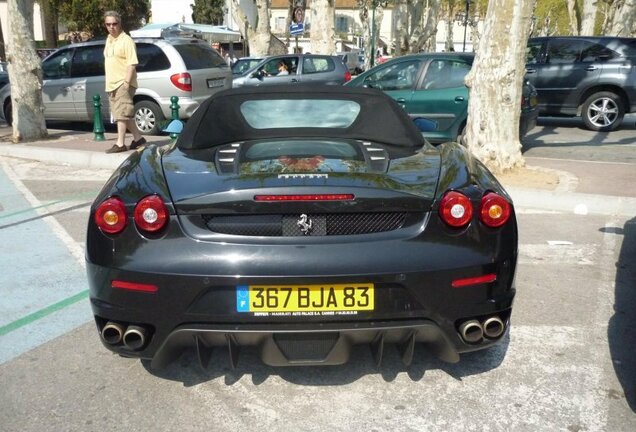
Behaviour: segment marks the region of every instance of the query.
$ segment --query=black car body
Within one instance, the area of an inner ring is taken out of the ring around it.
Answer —
[[[352,344],[370,344],[375,360],[380,363],[385,344],[396,344],[405,363],[411,362],[415,343],[421,343],[445,361],[459,361],[459,353],[486,348],[500,340],[508,328],[515,289],[513,285],[517,256],[517,226],[511,199],[489,171],[458,143],[448,143],[435,147],[427,143],[403,109],[382,92],[365,88],[288,86],[228,90],[207,100],[186,125],[176,144],[159,147],[150,145],[133,153],[112,176],[94,202],[88,226],[86,252],[91,304],[104,346],[123,355],[151,359],[153,367],[165,366],[187,348],[196,349],[205,367],[213,347],[226,347],[234,366],[242,346],[258,346],[263,361],[270,365],[318,365],[346,363]]]
[[[602,131],[610,131],[619,127],[625,114],[636,112],[636,39],[619,37],[567,36],[529,38],[527,49],[526,77],[538,90],[540,115],[567,116],[581,116],[586,127],[591,130]]]

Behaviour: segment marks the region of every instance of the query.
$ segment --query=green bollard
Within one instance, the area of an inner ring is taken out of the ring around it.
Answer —
[[[172,120],[179,120],[179,110],[180,106],[178,104],[178,99],[180,99],[176,96],[173,96],[170,98],[171,102],[171,116]],[[178,134],[174,133],[170,134],[171,139],[175,140],[178,136]]]
[[[93,130],[94,134],[94,141],[105,141],[104,132],[104,126],[101,113],[101,103],[100,99],[101,99],[99,94],[93,96],[94,114],[94,126]]]

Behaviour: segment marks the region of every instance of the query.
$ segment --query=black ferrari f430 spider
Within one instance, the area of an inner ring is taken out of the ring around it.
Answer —
[[[353,345],[366,343],[379,366],[386,345],[395,345],[406,365],[412,362],[415,344],[421,344],[444,361],[457,362],[461,353],[490,347],[503,337],[509,329],[517,254],[517,224],[511,199],[493,175],[463,147],[453,142],[431,146],[404,110],[389,97],[374,89],[329,86],[234,89],[218,93],[202,104],[174,144],[139,148],[116,170],[93,203],[88,226],[86,255],[91,304],[101,340],[108,349],[125,356],[151,360],[152,367],[164,367],[187,349],[194,349],[205,367],[214,348],[228,351],[231,365],[235,367],[242,347],[254,346],[267,365],[329,365],[346,363]]]

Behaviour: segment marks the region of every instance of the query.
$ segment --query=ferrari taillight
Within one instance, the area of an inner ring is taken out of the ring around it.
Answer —
[[[450,191],[445,194],[440,203],[439,214],[442,220],[448,225],[455,228],[461,228],[466,226],[471,221],[473,210],[472,205],[467,196],[455,191]]]
[[[347,70],[345,73],[344,77],[344,81],[347,82],[351,80],[352,79],[352,75],[351,75],[350,71]]]
[[[125,205],[118,197],[111,197],[98,206],[95,212],[94,221],[101,231],[110,234],[117,234],[124,230],[127,218]]]
[[[170,76],[171,83],[180,90],[187,92],[192,92],[192,79],[190,73],[178,73]]]
[[[153,233],[158,231],[165,227],[168,221],[168,211],[162,199],[156,195],[151,195],[145,197],[138,202],[134,210],[134,217],[135,223],[140,230]]]
[[[506,223],[510,217],[511,209],[510,203],[501,196],[492,192],[483,196],[481,201],[480,220],[486,225],[493,228],[499,227]]]

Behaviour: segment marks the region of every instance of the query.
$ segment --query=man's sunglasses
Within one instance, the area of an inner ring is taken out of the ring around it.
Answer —
[[[113,23],[106,23],[104,24],[108,27],[115,27],[119,25],[119,23],[117,22]]]

